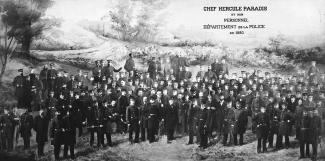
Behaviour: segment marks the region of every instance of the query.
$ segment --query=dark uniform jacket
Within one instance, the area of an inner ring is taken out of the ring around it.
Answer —
[[[280,116],[279,132],[279,135],[290,135],[291,131],[292,123],[292,118],[290,112],[287,110],[282,110]]]
[[[264,138],[268,136],[269,124],[269,117],[267,113],[263,113],[262,112],[258,113],[254,119],[255,122],[256,120],[256,126],[257,124],[256,131],[257,138]]]
[[[234,128],[236,120],[235,115],[234,109],[232,108],[227,108],[225,111],[224,126],[223,131],[225,134],[232,133],[234,132]]]
[[[134,60],[132,58],[128,58],[130,59],[127,59],[125,65],[124,64],[124,69],[129,72],[133,70],[135,66]]]
[[[19,98],[22,97],[26,96],[24,95],[25,93],[24,94],[25,90],[24,89],[26,88],[24,88],[26,85],[26,78],[22,75],[18,75],[20,76],[15,77],[13,83],[14,88],[15,86],[15,96]]]
[[[246,132],[247,125],[248,121],[248,112],[243,108],[239,108],[241,109],[234,109],[235,119],[235,126],[234,133],[238,134],[242,134]]]
[[[33,127],[33,119],[32,115],[31,115],[27,112],[26,112],[22,114],[20,118],[20,133],[23,138],[27,138],[32,136],[31,131],[31,130]]]
[[[47,116],[43,116],[37,115],[34,120],[34,129],[36,132],[36,142],[39,143],[43,143],[47,141],[48,141],[48,128],[49,118]]]
[[[310,124],[311,122],[310,127],[310,133],[309,140],[310,138],[309,142],[313,144],[313,143],[317,143],[316,144],[320,141],[318,139],[321,135],[321,118],[318,116],[313,116],[311,119]]]
[[[175,103],[171,104],[173,105],[168,104],[166,105],[165,110],[165,121],[166,127],[167,129],[171,129],[175,128],[176,124],[178,121],[178,111],[177,107]]]
[[[53,140],[52,144],[55,145],[62,145],[69,141],[68,137],[69,123],[69,122],[64,116],[58,115],[52,120],[50,127],[50,137],[54,139]]]
[[[138,107],[137,109],[137,107],[133,105],[134,106],[128,106],[126,109],[126,122],[130,124],[138,123],[140,119],[140,111]]]
[[[152,104],[148,104],[148,127],[149,129],[153,129],[158,128],[159,124],[160,116],[158,104],[154,103]]]

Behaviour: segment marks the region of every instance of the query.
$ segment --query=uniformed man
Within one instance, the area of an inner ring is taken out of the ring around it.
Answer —
[[[111,61],[113,60],[107,60],[107,67],[106,65],[103,69],[103,75],[107,77],[105,78],[114,78],[114,72],[120,72],[122,68],[116,69],[111,65]]]
[[[20,117],[20,132],[22,139],[23,137],[24,145],[24,150],[26,150],[30,148],[30,138],[32,135],[31,131],[33,127],[33,118],[31,114],[26,110]]]
[[[130,53],[129,56],[129,58],[127,59],[125,64],[124,67],[125,70],[130,73],[132,70],[133,72],[135,68],[135,64],[132,56],[132,53]]]
[[[207,124],[208,116],[208,111],[205,105],[205,104],[202,103],[200,108],[198,119],[199,119],[198,126],[200,138],[200,143],[199,147],[203,148],[203,149],[207,148],[208,142]]]
[[[172,140],[174,140],[174,133],[176,126],[176,124],[174,123],[178,122],[178,111],[177,106],[173,99],[169,99],[169,103],[166,105],[165,110],[165,119],[163,119],[167,122],[165,122],[167,133],[167,143],[171,143]]]
[[[100,146],[102,142],[101,140],[102,136],[102,128],[104,127],[103,124],[103,113],[101,113],[101,110],[97,101],[95,101],[94,100],[93,105],[91,108],[89,116],[87,120],[88,120],[88,128],[90,132],[90,146],[93,146],[94,142],[94,133],[97,133],[97,147],[101,147]]]
[[[66,139],[64,143],[64,158],[68,158],[68,150],[70,153],[70,157],[71,159],[75,159],[75,155],[74,151],[76,142],[76,121],[77,113],[76,108],[75,110],[74,107],[72,109],[68,111],[66,115],[62,118],[64,123],[65,129],[65,135]],[[62,138],[61,138],[62,140],[64,139]]]
[[[42,70],[41,70],[39,78],[43,85],[43,92],[45,92],[48,87],[48,70],[49,72],[48,66],[49,65],[45,64]]]
[[[26,79],[24,75],[23,74],[23,69],[19,69],[19,71],[18,69],[19,75],[14,78],[13,85],[15,88],[15,95],[17,99],[18,103],[18,105],[17,103],[18,108],[22,108],[25,107],[26,103],[25,102],[26,98],[25,97],[26,93],[24,93],[29,91],[25,91],[26,81]]]
[[[127,95],[127,91],[126,89],[122,89],[121,92],[121,94],[117,100],[117,104],[119,111],[119,115],[121,119],[120,123],[119,124],[120,130],[122,130],[122,132],[126,133],[127,129],[127,127],[125,123],[126,117],[125,118],[126,110],[126,109],[129,104],[129,99]]]
[[[312,149],[313,153],[311,157],[312,160],[315,161],[317,160],[317,151],[318,143],[320,142],[321,130],[321,119],[318,113],[318,111],[319,110],[315,109],[309,113],[311,113],[310,135],[309,138],[310,138],[310,142],[312,145]]]
[[[188,110],[187,117],[188,126],[189,136],[189,140],[188,144],[193,144],[193,139],[194,135],[198,134],[197,133],[196,129],[198,118],[198,113],[200,109],[200,107],[199,107],[197,99],[194,99],[190,106]]]
[[[156,65],[154,57],[152,57],[152,58],[148,63],[148,70],[147,70],[150,75],[150,78],[153,79],[155,78],[157,72]]]
[[[316,66],[316,61],[312,61],[311,66],[309,69],[307,75],[308,73],[309,79],[309,84],[310,84],[312,85],[317,84],[317,75],[319,74],[319,70]]]
[[[139,102],[140,112],[140,127],[141,137],[141,141],[145,141],[146,139],[146,132],[147,134],[146,130],[148,126],[147,127],[148,123],[148,107],[147,98],[146,96],[142,97],[142,94],[139,93],[142,93],[142,90],[139,90],[138,95],[141,96],[140,98],[142,103],[140,104]]]
[[[157,104],[156,102],[155,104],[156,96],[152,96],[151,95],[150,100],[148,107],[148,137],[149,143],[156,141],[155,135],[159,134],[158,133],[159,121],[160,116],[159,113],[159,108]]]
[[[269,117],[266,111],[265,107],[261,107],[260,110],[261,112],[258,113],[254,119],[255,122],[256,120],[256,126],[257,124],[256,131],[256,135],[258,139],[257,152],[258,153],[265,152],[267,151],[266,144],[268,135],[269,123]]]
[[[43,109],[40,109],[39,114],[35,117],[34,122],[34,129],[36,132],[36,140],[38,148],[38,154],[39,156],[43,156],[44,154],[44,146],[46,141],[47,143],[48,139],[48,133],[49,117],[44,111]]]
[[[104,101],[103,104],[102,113],[103,111],[103,126],[104,124],[103,131],[103,136],[101,140],[103,145],[106,146],[106,145],[110,146],[113,146],[111,137],[112,131],[112,124],[114,120],[113,114],[114,110],[112,106],[109,106],[108,102],[106,101]],[[104,138],[106,135],[107,143],[107,144],[104,143]]]
[[[290,147],[289,136],[291,132],[292,124],[292,116],[290,112],[288,111],[287,106],[287,105],[283,103],[281,106],[281,111],[279,121],[280,121],[279,128],[279,134],[277,138],[277,142],[279,142],[280,146],[279,148],[282,148],[282,143],[283,135],[285,138],[285,147],[288,148]]]
[[[231,102],[227,102],[227,108],[225,110],[224,124],[223,131],[223,145],[225,146],[227,145],[228,137],[229,136],[230,136],[228,145],[229,144],[232,144],[234,132],[234,128],[236,120],[235,115],[235,110],[234,112],[233,106]]]
[[[55,117],[51,123],[50,130],[50,136],[53,140],[52,139],[52,144],[54,147],[54,152],[55,160],[59,160],[59,156],[61,147],[61,145],[64,145],[66,141],[68,141],[67,137],[67,133],[68,127],[67,128],[68,123],[62,118],[64,117],[60,112],[56,112],[56,116]]]
[[[9,112],[9,108],[7,107],[3,109],[4,111],[3,115],[0,116],[1,135],[2,150],[3,149],[8,151],[12,151],[13,149],[13,143],[14,139],[13,137],[14,131],[15,121],[13,117]]]
[[[136,106],[135,105],[135,101],[134,97],[130,97],[129,102],[130,100],[130,103],[128,107],[126,109],[126,121],[128,125],[129,139],[130,143],[138,143],[139,141],[139,133],[140,115],[140,109]],[[133,133],[135,133],[135,137],[133,140]]]
[[[311,119],[309,113],[307,110],[303,110],[301,114],[301,119],[296,121],[299,121],[299,125],[300,129],[299,134],[300,154],[300,159],[302,159],[306,157],[310,157],[309,147],[310,143],[309,139],[311,132],[310,133],[311,129],[310,130]]]
[[[101,74],[102,74],[102,67],[100,65],[98,60],[95,61],[95,66],[92,70],[92,74],[94,78],[93,83],[93,85],[97,85],[95,84],[99,83]]]
[[[58,74],[54,67],[54,65],[52,62],[50,65],[50,68],[47,73],[48,85],[48,89],[51,90],[55,90],[56,86],[55,81]]]
[[[234,136],[234,145],[237,145],[238,143],[237,138],[239,134],[239,145],[243,145],[244,144],[243,140],[243,136],[246,130],[248,121],[248,112],[246,108],[239,102],[241,101],[237,101],[235,105],[234,114],[235,112],[235,119]]]
[[[280,139],[278,139],[279,135],[279,122],[281,111],[279,107],[279,103],[275,102],[277,103],[272,104],[267,110],[268,115],[269,113],[270,123],[270,128],[268,140],[269,144],[269,148],[273,148],[273,144],[274,136],[275,134],[277,138],[276,147],[279,148],[280,148],[280,142],[279,144]]]

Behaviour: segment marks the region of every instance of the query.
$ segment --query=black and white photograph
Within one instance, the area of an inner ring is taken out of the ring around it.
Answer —
[[[325,0],[0,0],[0,161],[325,161]]]

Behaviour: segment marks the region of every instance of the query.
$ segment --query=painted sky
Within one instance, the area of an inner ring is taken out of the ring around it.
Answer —
[[[298,45],[305,46],[312,46],[325,43],[325,0],[171,0],[169,6],[159,12],[166,22],[163,28],[167,31],[177,36],[195,40],[214,40],[223,42],[235,46],[258,46],[266,43],[267,39],[278,34],[283,34]],[[93,20],[100,20],[103,15],[112,7],[111,0],[55,0],[54,6],[47,11],[47,15],[62,18],[68,21],[77,22],[84,19]],[[203,6],[268,6],[268,12],[243,12],[250,22],[247,24],[261,24],[266,25],[266,29],[246,30],[245,35],[229,35],[227,30],[203,30],[202,24],[232,24],[223,22],[224,17],[229,17],[231,12],[203,12]]]

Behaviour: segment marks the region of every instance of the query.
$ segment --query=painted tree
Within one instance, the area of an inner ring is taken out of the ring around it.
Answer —
[[[114,7],[109,11],[108,16],[106,15],[103,17],[110,17],[112,23],[111,28],[117,32],[118,38],[124,41],[129,41],[133,40],[142,41],[146,42],[154,40],[155,36],[158,34],[159,28],[163,23],[163,19],[159,13],[160,10],[168,6],[170,0],[114,0],[110,0]]]
[[[7,24],[0,21],[0,59],[1,63],[0,78],[0,84],[1,84],[4,73],[9,59],[16,48],[17,46],[17,41],[13,38],[15,37],[10,37],[8,36],[8,32],[9,28]],[[3,12],[3,8],[1,8],[0,13],[0,20],[1,18],[1,17],[6,15],[8,13],[4,11]]]
[[[52,4],[52,0],[0,0],[0,59],[1,63],[0,78],[0,83],[2,82],[2,78],[5,72],[7,64],[13,54],[18,47],[20,47],[22,52],[28,55],[30,52],[30,46],[33,39],[34,38],[42,33],[42,31],[51,27],[55,21],[51,21],[50,19],[42,19],[46,9]]]
[[[43,30],[49,27],[47,20],[42,18],[44,15],[46,10],[52,5],[53,1],[51,0],[3,0],[3,10],[7,13],[2,16],[2,22],[8,26],[8,31],[7,36],[10,38],[14,38],[21,47],[21,51],[29,56],[30,51],[30,47],[33,39],[41,34]]]

